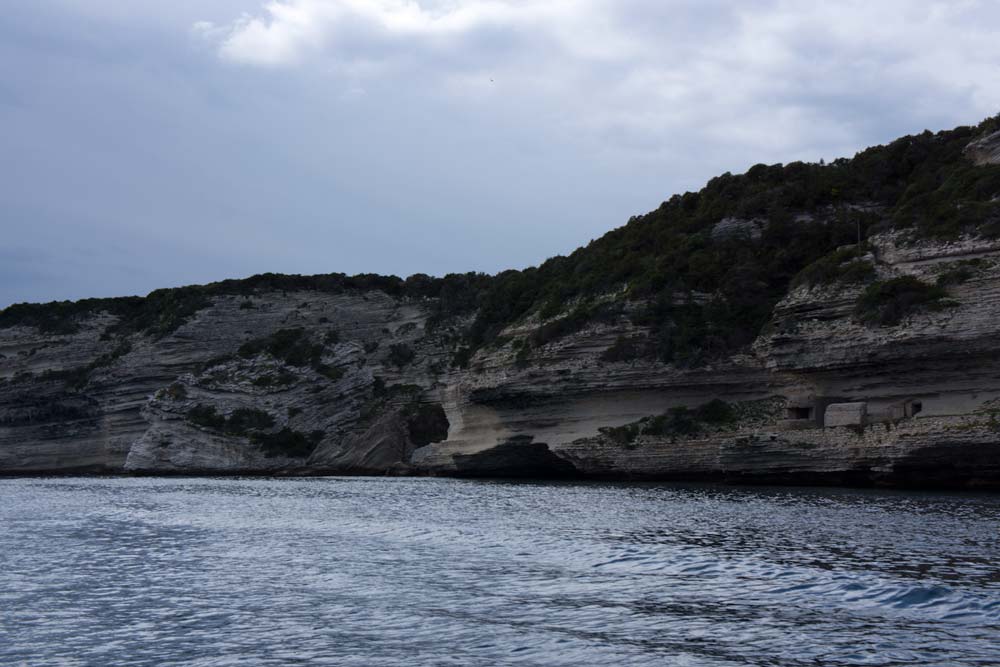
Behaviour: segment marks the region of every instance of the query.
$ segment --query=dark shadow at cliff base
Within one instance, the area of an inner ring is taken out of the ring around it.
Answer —
[[[545,443],[535,443],[527,439],[519,439],[515,438],[495,447],[471,455],[455,455],[453,459],[457,469],[454,474],[458,477],[487,477],[510,478],[555,479],[582,478],[582,476],[572,463],[554,454]]]
[[[940,468],[932,470],[916,467],[889,473],[858,470],[827,473],[804,472],[798,473],[746,474],[721,473],[695,474],[684,473],[638,474],[583,474],[570,463],[554,455],[540,442],[500,453],[493,450],[456,458],[460,469],[446,474],[397,468],[384,471],[347,469],[326,469],[274,471],[180,471],[176,472],[146,471],[124,472],[104,469],[84,468],[70,470],[6,471],[0,474],[0,479],[93,477],[98,478],[129,477],[174,478],[251,478],[292,479],[334,477],[437,477],[502,481],[506,480],[548,482],[603,482],[621,484],[691,483],[735,487],[755,487],[875,489],[890,489],[914,491],[967,491],[1000,493],[1000,475],[990,476]]]

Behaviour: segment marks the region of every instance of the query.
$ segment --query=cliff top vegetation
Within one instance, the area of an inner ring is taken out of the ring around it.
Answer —
[[[829,163],[757,164],[741,175],[724,174],[709,181],[700,191],[675,195],[652,212],[636,217],[567,256],[553,257],[537,267],[489,276],[475,273],[453,274],[441,278],[330,274],[313,276],[267,274],[203,285],[153,291],[149,296],[15,305],[0,312],[0,328],[21,324],[56,333],[72,333],[83,316],[104,310],[118,318],[107,335],[168,334],[220,295],[248,295],[269,291],[317,291],[335,293],[376,290],[398,297],[431,299],[434,324],[458,315],[475,315],[458,348],[457,361],[466,362],[474,350],[497,341],[503,328],[535,311],[552,321],[544,333],[522,343],[521,356],[528,359],[531,349],[584,326],[590,317],[610,317],[606,308],[598,307],[598,297],[618,290],[624,298],[647,304],[640,312],[627,315],[651,330],[648,340],[631,347],[636,354],[682,365],[694,365],[747,347],[770,317],[773,307],[795,281],[830,281],[845,269],[852,281],[869,282],[875,275],[856,258],[830,255],[882,231],[907,230],[913,238],[950,239],[969,232],[989,237],[1000,237],[1000,165],[977,166],[963,156],[963,149],[976,137],[1000,130],[1000,115],[975,126],[908,136]],[[748,222],[733,233],[719,234],[716,227],[725,219]]]

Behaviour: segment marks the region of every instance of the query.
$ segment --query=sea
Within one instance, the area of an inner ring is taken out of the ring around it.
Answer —
[[[0,666],[190,666],[303,665],[368,666],[561,665],[711,666],[1000,665],[1000,495],[698,485],[394,478],[88,478],[0,479]]]

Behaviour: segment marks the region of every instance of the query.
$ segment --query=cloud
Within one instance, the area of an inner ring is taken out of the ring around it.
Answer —
[[[318,56],[331,49],[339,51],[341,58],[352,59],[373,47],[385,54],[391,50],[394,42],[408,41],[420,48],[441,48],[449,40],[486,27],[507,26],[545,13],[538,10],[505,2],[443,3],[418,3],[411,0],[301,0],[281,2],[275,0],[266,4],[261,15],[244,14],[222,29],[219,52],[222,57],[233,62],[272,66],[299,64],[309,57]],[[219,28],[209,22],[199,22],[200,31],[218,37]]]
[[[426,273],[523,267],[566,252],[724,171],[739,172],[755,163],[838,157],[909,132],[974,122],[1000,110],[998,77],[1000,4],[985,1],[841,0],[835,3],[775,0],[200,0],[142,3],[114,0],[50,0],[9,4],[0,20],[0,212],[6,250],[0,302],[145,292],[160,286],[212,280],[264,271]]]
[[[530,104],[548,118],[566,117],[589,138],[636,150],[671,150],[689,143],[677,138],[698,137],[700,143],[735,142],[766,157],[803,148],[833,150],[851,147],[863,127],[884,124],[891,113],[906,119],[907,128],[925,118],[946,126],[960,105],[964,119],[976,120],[1000,108],[996,71],[1000,48],[993,26],[1000,24],[1000,7],[989,1],[964,0],[914,3],[907,0],[846,0],[836,3],[806,3],[790,0],[751,0],[746,2],[657,0],[589,0],[534,2],[511,0],[273,0],[256,14],[245,14],[225,26],[217,37],[217,53],[228,62],[259,66],[303,68],[318,64],[359,77],[415,75],[457,98],[476,98],[490,79],[501,81],[506,105]]]

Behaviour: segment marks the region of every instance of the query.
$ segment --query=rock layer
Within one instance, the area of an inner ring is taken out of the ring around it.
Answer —
[[[923,286],[938,284],[935,307],[907,311],[898,323],[864,324],[855,309],[867,284],[844,282],[790,288],[749,350],[694,367],[663,363],[640,353],[630,362],[606,353],[625,341],[646,340],[657,332],[635,323],[648,304],[629,300],[626,288],[599,298],[612,314],[555,335],[538,336],[577,303],[543,321],[537,312],[510,325],[460,368],[454,364],[469,317],[442,318],[433,299],[390,295],[377,289],[282,290],[263,288],[237,295],[216,295],[172,332],[136,332],[120,327],[119,315],[98,311],[77,318],[72,331],[23,325],[0,328],[0,474],[76,473],[209,474],[416,474],[722,480],[748,482],[883,484],[1000,488],[1000,242],[975,235],[946,242],[914,241],[899,231],[875,235],[861,261],[872,264],[880,284],[916,279]],[[763,221],[728,217],[711,227],[709,237],[760,240]],[[719,399],[739,407],[733,419],[709,425],[691,421],[692,410]],[[972,142],[965,153],[977,164],[1000,164],[1000,133]],[[797,224],[821,224],[813,213],[798,213]],[[859,204],[853,208],[878,216],[877,208]]]
[[[102,335],[115,320],[103,314],[92,317],[73,335],[46,335],[22,326],[0,331],[0,469],[5,473],[98,472],[268,474],[439,474],[477,476],[568,476],[820,483],[997,485],[1000,478],[996,407],[1000,389],[1000,243],[973,239],[947,244],[907,245],[894,234],[877,238],[878,271],[883,278],[908,274],[929,281],[958,265],[976,267],[965,281],[948,289],[955,304],[942,311],[915,314],[897,327],[864,327],[851,316],[861,285],[795,289],[776,307],[773,321],[748,354],[690,370],[652,361],[604,362],[601,354],[619,338],[643,333],[626,319],[591,325],[538,348],[529,359],[518,359],[513,342],[477,352],[466,370],[451,368],[448,324],[429,328],[430,304],[370,292],[334,295],[311,293],[255,293],[251,310],[244,299],[221,297],[174,333],[161,338],[135,334],[120,342]],[[679,406],[697,406],[714,399],[776,406],[766,421],[740,422],[723,431],[666,439],[644,436],[624,445],[605,435],[606,431]],[[271,435],[284,433],[290,443],[309,443],[310,452],[267,451],[256,434],[191,422],[192,409],[209,406],[224,420],[241,410],[265,412]],[[293,365],[266,353],[240,356],[241,345],[290,328],[301,329],[305,340],[322,348],[318,366]],[[436,442],[415,442],[407,422],[414,406],[441,406],[446,430]],[[509,329],[501,339],[511,341],[543,324],[529,320]],[[918,415],[905,415],[905,401],[920,403]]]

